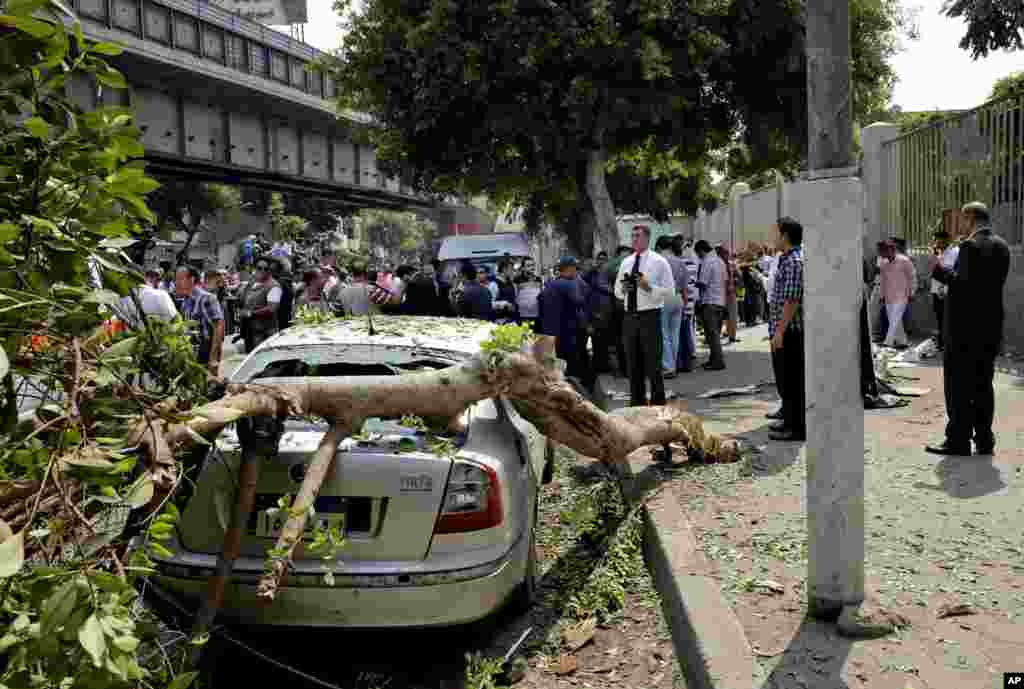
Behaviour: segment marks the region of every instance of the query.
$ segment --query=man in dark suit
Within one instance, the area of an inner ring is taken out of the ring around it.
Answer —
[[[430,264],[425,265],[420,273],[413,277],[406,289],[405,298],[401,311],[409,315],[434,316],[452,316],[449,298],[450,285],[442,279],[440,271],[440,262],[436,260]]]
[[[994,412],[994,363],[1002,342],[1004,315],[1003,289],[1008,275],[1010,259],[1008,245],[991,228],[988,210],[980,201],[962,207],[973,234],[961,244],[959,255],[953,268],[944,267],[936,255],[930,258],[932,277],[948,287],[942,336],[944,343],[943,359],[945,396],[948,420],[944,443],[926,448],[932,454],[967,456],[971,455],[971,439],[978,454],[993,454],[995,445],[992,427]]]

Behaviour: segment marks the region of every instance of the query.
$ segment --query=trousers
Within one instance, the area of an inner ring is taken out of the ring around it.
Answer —
[[[693,314],[684,309],[684,311],[681,321],[679,346],[677,360],[677,370],[686,371],[692,370],[693,358],[695,354],[695,330]]]
[[[886,346],[901,346],[907,344],[907,337],[904,329],[903,316],[907,306],[907,303],[898,303],[892,304],[886,303],[886,308],[888,324],[888,328],[885,340]]]
[[[663,351],[662,320],[661,308],[633,313],[625,313],[623,324],[623,338],[630,382],[631,406],[647,406],[647,382],[650,382],[650,400],[652,405],[664,405],[666,399],[662,367]]]
[[[726,307],[710,304],[705,304],[701,306],[702,312],[702,321],[710,354],[708,363],[712,366],[724,365],[724,359],[721,341],[721,324],[726,315]]]
[[[681,300],[666,304],[662,309],[662,322],[663,344],[662,366],[665,371],[672,371],[676,370],[680,344],[681,323],[683,315],[683,306]]]
[[[805,353],[803,331],[790,327],[785,332],[783,338],[783,347],[781,352],[782,368],[783,417],[786,428],[798,435],[806,436]]]
[[[979,349],[974,351],[962,348],[947,347],[943,353],[945,398],[948,421],[946,428],[946,439],[949,444],[962,447],[969,444],[972,439],[978,447],[986,448],[994,447],[994,435],[992,429],[994,414],[994,391],[993,387],[995,352]]]

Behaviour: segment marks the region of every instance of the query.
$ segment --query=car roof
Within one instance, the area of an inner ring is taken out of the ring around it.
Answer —
[[[474,235],[458,235],[445,237],[438,252],[438,259],[443,261],[465,259],[499,259],[503,257],[520,258],[530,256],[529,245],[524,234],[512,232]]]
[[[344,318],[321,324],[294,326],[265,341],[254,351],[310,345],[338,345],[371,344],[396,347],[414,347],[449,351],[469,355],[479,352],[481,343],[489,338],[495,324],[481,320],[422,316],[394,316],[376,315],[371,318],[375,335],[369,335],[369,319],[365,316]]]

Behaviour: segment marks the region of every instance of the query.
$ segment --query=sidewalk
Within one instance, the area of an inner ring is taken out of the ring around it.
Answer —
[[[765,325],[740,331],[741,342],[726,348],[726,371],[683,374],[666,385],[681,398],[676,402],[704,419],[708,430],[738,437],[751,450],[744,461],[733,465],[685,466],[669,474],[648,466],[668,483],[671,503],[689,523],[695,547],[682,575],[715,580],[745,634],[756,662],[753,686],[762,689],[986,689],[1002,687],[1002,673],[1024,670],[1024,389],[1024,379],[1000,373],[996,377],[996,419],[997,453],[995,457],[943,458],[924,453],[923,444],[941,440],[945,422],[941,367],[933,362],[898,370],[898,374],[919,378],[908,384],[932,389],[903,408],[866,412],[865,438],[867,579],[868,601],[908,618],[912,626],[886,639],[856,642],[837,637],[834,626],[805,619],[806,534],[804,492],[806,466],[802,444],[771,442],[765,413],[778,407],[773,385],[758,394],[705,400],[695,398],[711,388],[740,387],[772,379]],[[943,606],[969,604],[971,614],[938,618]],[[605,377],[606,390],[627,391],[628,381]],[[750,658],[736,657],[736,666],[749,667]],[[637,452],[635,468],[646,461]],[[719,689],[734,689],[721,681]]]

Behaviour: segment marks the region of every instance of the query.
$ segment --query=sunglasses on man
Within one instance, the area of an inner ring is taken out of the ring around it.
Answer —
[[[269,266],[266,264],[257,264],[256,267],[257,270],[265,271],[269,270]]]

